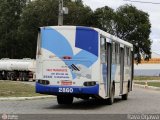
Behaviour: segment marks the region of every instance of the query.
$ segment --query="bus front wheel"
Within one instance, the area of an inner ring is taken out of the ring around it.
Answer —
[[[72,104],[73,102],[73,98],[74,97],[70,96],[59,95],[58,97],[57,95],[57,100],[58,104]]]

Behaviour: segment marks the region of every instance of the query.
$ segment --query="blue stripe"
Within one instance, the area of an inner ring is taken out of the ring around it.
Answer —
[[[98,32],[93,29],[85,27],[76,27],[76,44],[75,46],[79,48],[87,51],[97,56],[98,56]]]
[[[54,95],[65,94],[60,92],[59,93],[59,88],[71,88],[73,89],[73,93],[68,93],[71,94],[87,94],[98,95],[99,91],[99,85],[92,86],[88,87],[84,87],[72,86],[57,86],[53,85],[47,86],[49,85],[43,85],[36,82],[36,93],[46,94],[50,94]]]

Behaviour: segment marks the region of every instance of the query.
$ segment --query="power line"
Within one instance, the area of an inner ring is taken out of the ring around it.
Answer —
[[[153,4],[160,4],[160,3],[152,2],[141,1],[133,0],[122,0],[124,1],[135,2],[140,3]]]

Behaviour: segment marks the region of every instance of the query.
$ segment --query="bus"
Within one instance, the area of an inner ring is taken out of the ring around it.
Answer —
[[[58,104],[72,104],[74,98],[90,99],[92,98],[102,100],[106,103],[111,105],[114,101],[114,97],[121,96],[123,100],[127,100],[129,92],[132,90],[133,70],[133,45],[112,35],[97,28],[81,26],[47,26],[45,27],[40,27],[39,29],[37,45],[36,62],[36,93],[44,94],[53,95],[57,96],[57,100]]]

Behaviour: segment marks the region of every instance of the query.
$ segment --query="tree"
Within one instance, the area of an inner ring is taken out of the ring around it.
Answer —
[[[23,11],[21,18],[21,24],[19,28],[19,42],[25,51],[19,51],[21,55],[22,56],[26,57],[35,58],[36,50],[37,36],[38,32],[38,28],[44,26],[53,26],[58,24],[58,0],[36,0],[34,1],[29,3],[28,5]],[[85,25],[85,26],[89,24],[91,13],[92,15],[92,11],[90,8],[83,5],[82,1],[75,2],[71,2],[71,0],[65,0],[63,5],[69,8],[69,14],[65,15],[64,16],[64,25]]]
[[[1,51],[0,57],[9,57],[11,58],[16,57],[18,56],[17,52],[17,30],[19,23],[21,13],[23,8],[26,4],[26,0],[0,0],[0,53]]]
[[[92,17],[93,23],[92,23],[93,25],[94,26],[103,30],[111,34],[114,34],[114,18],[115,14],[113,9],[108,7],[109,6],[107,6],[100,8],[96,9],[93,15],[93,19]]]
[[[115,23],[116,34],[114,34],[122,39],[127,41],[133,44],[135,48],[135,52],[137,56],[136,57],[137,62],[140,62],[142,56],[140,55],[143,55],[145,59],[149,59],[151,56],[151,42],[149,38],[149,37],[151,30],[151,25],[149,20],[149,16],[148,13],[142,12],[144,11],[139,10],[135,7],[131,5],[126,5],[119,7],[116,12]]]
[[[91,17],[92,17],[93,12],[90,7],[86,6],[84,6],[82,1],[74,2],[70,2],[72,1],[68,0],[68,2],[65,2],[65,5],[63,5],[69,8],[69,14],[65,15],[64,16],[64,24],[67,25],[73,25],[86,26],[90,26],[92,21]]]
[[[1,23],[0,30],[0,53],[1,51],[0,57],[19,58],[27,57],[31,58],[35,58],[38,28],[42,26],[52,26],[57,25],[58,21],[58,0],[35,0],[26,4],[26,0],[0,0],[0,25]],[[135,49],[137,56],[139,62],[142,53],[146,58],[150,58],[150,54],[151,54],[150,50],[151,42],[149,39],[151,25],[149,21],[149,15],[142,11],[137,9],[133,6],[129,5],[125,5],[120,7],[115,12],[113,9],[106,6],[98,9],[93,12],[88,6],[85,6],[81,0],[77,2],[73,2],[70,0],[65,0],[63,5],[69,8],[69,14],[64,15],[64,25],[73,25],[88,26],[92,26],[97,27],[103,30],[119,37],[122,39],[132,43],[139,46],[135,46]]]
[[[120,38],[133,44],[135,49],[136,57],[137,62],[140,62],[142,54],[145,59],[149,59],[151,56],[151,42],[149,38],[151,26],[149,19],[149,15],[146,13],[142,11],[131,5],[122,5],[124,6],[120,6],[114,13],[114,10],[106,6],[101,8],[96,9],[93,17],[94,21],[93,25],[107,32]]]
[[[18,35],[19,39],[19,43],[21,43],[21,47],[25,50],[19,51],[21,55],[22,56],[24,57],[35,58],[36,54],[36,46],[37,42],[38,28],[44,26],[50,26],[57,25],[58,15],[58,0],[35,0],[37,1],[30,2],[23,11],[21,18]]]

